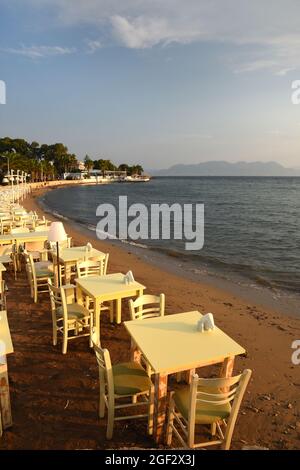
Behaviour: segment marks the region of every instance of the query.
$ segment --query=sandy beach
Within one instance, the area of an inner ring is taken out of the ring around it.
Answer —
[[[116,423],[113,441],[105,440],[106,420],[99,420],[97,413],[98,399],[98,372],[93,351],[89,349],[86,337],[70,343],[67,355],[62,356],[60,343],[53,348],[49,294],[42,294],[38,303],[33,305],[24,272],[20,274],[15,282],[11,272],[6,275],[8,287],[8,315],[15,352],[8,358],[13,420],[13,427],[5,431],[0,443],[0,449],[94,449],[134,447],[149,448],[154,446],[152,439],[146,435],[146,423],[137,421]],[[298,449],[300,440],[300,367],[292,364],[291,360],[293,340],[300,339],[300,320],[261,306],[254,295],[251,303],[214,286],[194,281],[147,263],[137,255],[108,241],[92,240],[93,246],[110,253],[109,272],[126,272],[131,268],[136,279],[147,287],[147,293],[165,293],[167,315],[196,309],[204,313],[213,312],[217,325],[246,349],[247,355],[236,359],[234,373],[249,367],[254,372],[242,405],[232,442],[232,449],[240,449],[246,445],[262,446],[271,449]],[[130,340],[123,325],[110,324],[108,319],[104,314],[101,318],[102,342],[110,351],[113,362],[128,360],[130,351]],[[64,227],[76,246],[87,244],[86,235],[67,222]],[[36,210],[40,216],[44,215],[36,200],[46,189],[37,189],[23,204],[27,210]],[[129,319],[127,304],[123,303],[122,320]],[[201,375],[206,376],[214,373],[214,368],[197,371]],[[48,219],[55,220],[47,214]]]

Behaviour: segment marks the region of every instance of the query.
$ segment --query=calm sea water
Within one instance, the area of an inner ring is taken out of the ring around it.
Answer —
[[[157,203],[205,203],[205,247],[199,251],[185,251],[183,241],[175,240],[139,240],[144,246],[175,256],[181,257],[200,271],[225,277],[295,295],[300,293],[300,178],[177,177],[153,178],[149,183],[133,184],[128,183],[92,186],[71,187],[48,192],[44,197],[44,202],[51,210],[86,226],[93,231],[97,225],[96,208],[101,203],[111,203],[118,206],[118,195],[127,195],[129,204],[137,202],[146,204]]]

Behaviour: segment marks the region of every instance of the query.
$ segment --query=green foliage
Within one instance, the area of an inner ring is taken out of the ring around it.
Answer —
[[[33,181],[53,179],[64,172],[70,171],[76,167],[77,160],[76,155],[69,153],[67,147],[61,143],[56,143],[51,145],[43,144],[41,145],[37,142],[29,143],[23,139],[14,139],[6,137],[0,139],[0,169],[2,176],[8,171],[8,165],[10,169],[24,171],[31,174],[31,180]]]
[[[40,144],[35,141],[30,143],[23,139],[15,139],[8,137],[0,138],[0,176],[4,176],[8,169],[8,162],[10,169],[24,171],[31,174],[31,181],[37,181],[54,179],[66,172],[78,171],[77,166],[77,158],[75,154],[69,153],[68,149],[63,143],[47,144]],[[119,170],[126,171],[128,175],[144,173],[141,165],[135,165],[131,166],[125,163],[122,164],[117,167],[111,160],[102,158],[97,160],[92,160],[89,155],[86,155],[84,160],[85,168],[89,174],[92,169],[104,171],[114,171]]]

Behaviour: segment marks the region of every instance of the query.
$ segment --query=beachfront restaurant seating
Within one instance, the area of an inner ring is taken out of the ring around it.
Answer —
[[[171,446],[173,431],[184,448],[200,448],[215,445],[220,445],[225,451],[230,448],[233,432],[242,400],[252,373],[250,369],[245,369],[242,374],[233,377],[225,378],[213,378],[209,379],[199,378],[197,374],[193,374],[191,384],[176,391],[171,392],[170,396],[167,429],[167,444]],[[195,442],[195,437],[196,429],[199,425],[206,426],[210,432],[211,440],[203,442]]]
[[[107,407],[108,413],[107,431],[106,435],[107,439],[113,439],[114,421],[143,418],[148,418],[148,431],[151,435],[152,430],[154,399],[154,387],[148,375],[142,366],[135,362],[130,362],[120,363],[112,365],[109,351],[101,347],[99,338],[97,334],[93,333],[92,339],[99,370],[99,418],[105,417],[105,410]],[[149,412],[142,414],[115,416],[117,410],[129,408],[135,408],[146,405]],[[128,399],[129,403],[115,404],[118,399]]]
[[[53,269],[52,272],[48,269],[51,269],[52,263],[47,261],[38,262],[34,262],[31,254],[24,251],[24,255],[26,264],[26,270],[32,298],[36,304],[37,302],[39,293],[48,292],[48,278],[53,277]]]
[[[53,345],[57,346],[57,332],[61,333],[63,337],[62,350],[63,355],[67,353],[68,340],[79,338],[85,336],[90,336],[90,320],[91,316],[89,310],[83,306],[75,302],[67,303],[66,295],[64,286],[60,287],[55,287],[52,283],[51,279],[48,279],[48,286],[50,297],[52,317],[53,337]],[[73,332],[73,335],[69,335],[69,332]]]

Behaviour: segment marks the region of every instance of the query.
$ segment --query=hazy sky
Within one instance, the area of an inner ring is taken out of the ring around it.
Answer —
[[[118,163],[125,161],[142,163],[145,168],[163,168],[175,163],[191,163],[220,159],[231,161],[275,160],[287,166],[300,166],[300,107],[291,103],[291,82],[300,78],[300,0],[0,0],[0,79],[7,83],[7,105],[0,105],[0,136],[22,137],[47,143],[63,142],[82,159],[87,152],[93,158],[107,157]]]

